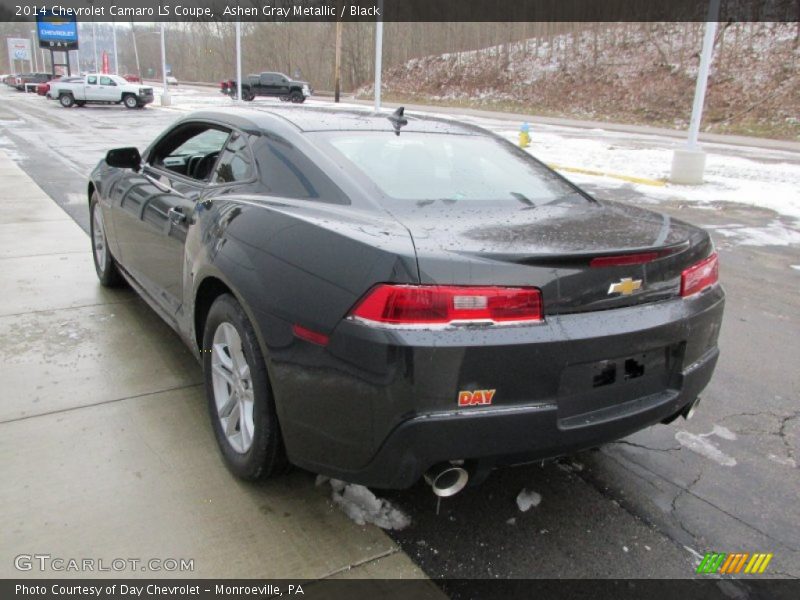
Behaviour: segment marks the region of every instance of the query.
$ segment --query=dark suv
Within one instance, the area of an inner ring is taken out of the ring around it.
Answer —
[[[281,73],[275,72],[264,72],[260,74],[250,74],[242,83],[242,98],[247,101],[252,101],[257,96],[270,96],[277,97],[284,101],[290,101],[296,103],[303,103],[313,92],[308,82],[293,80]],[[220,82],[221,93],[234,97],[237,93],[237,82],[233,80]]]

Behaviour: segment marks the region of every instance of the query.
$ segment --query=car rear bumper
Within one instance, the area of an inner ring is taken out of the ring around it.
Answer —
[[[374,487],[402,489],[413,485],[431,465],[441,462],[465,458],[493,466],[516,464],[567,455],[619,439],[669,418],[694,402],[710,380],[718,357],[719,350],[715,349],[684,373],[681,390],[669,390],[638,398],[598,411],[585,423],[566,426],[555,404],[503,409],[494,409],[472,413],[420,415],[403,422],[394,430],[371,462],[357,473],[339,473],[340,477]]]
[[[272,354],[270,370],[289,459],[301,467],[352,482],[382,488],[403,488],[414,484],[429,467],[444,460],[465,460],[487,465],[512,464],[565,455],[620,438],[673,416],[694,402],[711,378],[718,356],[717,342],[724,304],[724,293],[719,286],[695,298],[674,300],[598,312],[549,316],[542,325],[518,327],[446,331],[380,330],[346,320],[334,331],[327,349],[297,340]],[[459,391],[495,389],[492,405],[458,407]],[[613,365],[617,378],[606,377]]]

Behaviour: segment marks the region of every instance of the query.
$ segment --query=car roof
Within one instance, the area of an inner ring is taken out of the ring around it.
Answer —
[[[262,129],[271,130],[283,124],[301,132],[338,131],[393,131],[393,123],[387,118],[391,115],[389,111],[378,113],[368,109],[361,110],[353,108],[344,109],[320,107],[288,107],[243,108],[233,107],[224,111],[203,111],[189,116],[186,120],[207,119],[226,122],[243,129]],[[408,123],[401,128],[401,132],[444,133],[466,135],[487,135],[486,131],[478,127],[453,120],[438,117],[405,113]]]

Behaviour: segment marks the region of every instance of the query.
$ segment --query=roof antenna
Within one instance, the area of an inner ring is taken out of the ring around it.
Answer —
[[[396,135],[399,136],[401,127],[402,127],[408,124],[408,120],[404,116],[404,107],[401,106],[392,113],[388,118],[392,124]]]

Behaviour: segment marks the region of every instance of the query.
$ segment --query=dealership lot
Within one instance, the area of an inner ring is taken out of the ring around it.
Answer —
[[[412,515],[412,527],[388,537],[378,529],[351,524],[303,472],[255,487],[233,480],[218,458],[205,411],[200,368],[172,332],[129,290],[109,292],[97,286],[87,238],[86,175],[110,146],[143,146],[187,109],[220,105],[219,94],[194,90],[180,93],[174,108],[127,111],[117,106],[66,110],[51,102],[2,89],[0,111],[0,175],[4,184],[0,197],[0,280],[6,293],[0,298],[4,392],[0,415],[0,444],[10,485],[4,487],[2,574],[14,577],[12,556],[27,551],[67,556],[128,557],[195,558],[195,575],[317,577],[346,572],[359,576],[423,576],[409,557],[431,576],[690,576],[699,556],[708,551],[774,552],[770,574],[800,577],[798,442],[800,435],[797,358],[800,353],[800,247],[797,221],[766,208],[720,202],[699,206],[667,196],[654,208],[712,229],[719,247],[728,303],[721,341],[722,359],[695,419],[652,428],[619,443],[560,462],[496,473],[483,485],[444,502],[439,516],[427,486],[383,494]],[[580,183],[598,196],[652,205],[639,187],[584,176]],[[727,146],[718,152],[797,166],[800,154]],[[523,514],[514,502],[523,487],[541,494],[542,504]],[[672,142],[642,135],[632,142],[621,132],[618,140],[646,150]],[[552,128],[549,135],[577,138],[598,135],[584,130]]]

